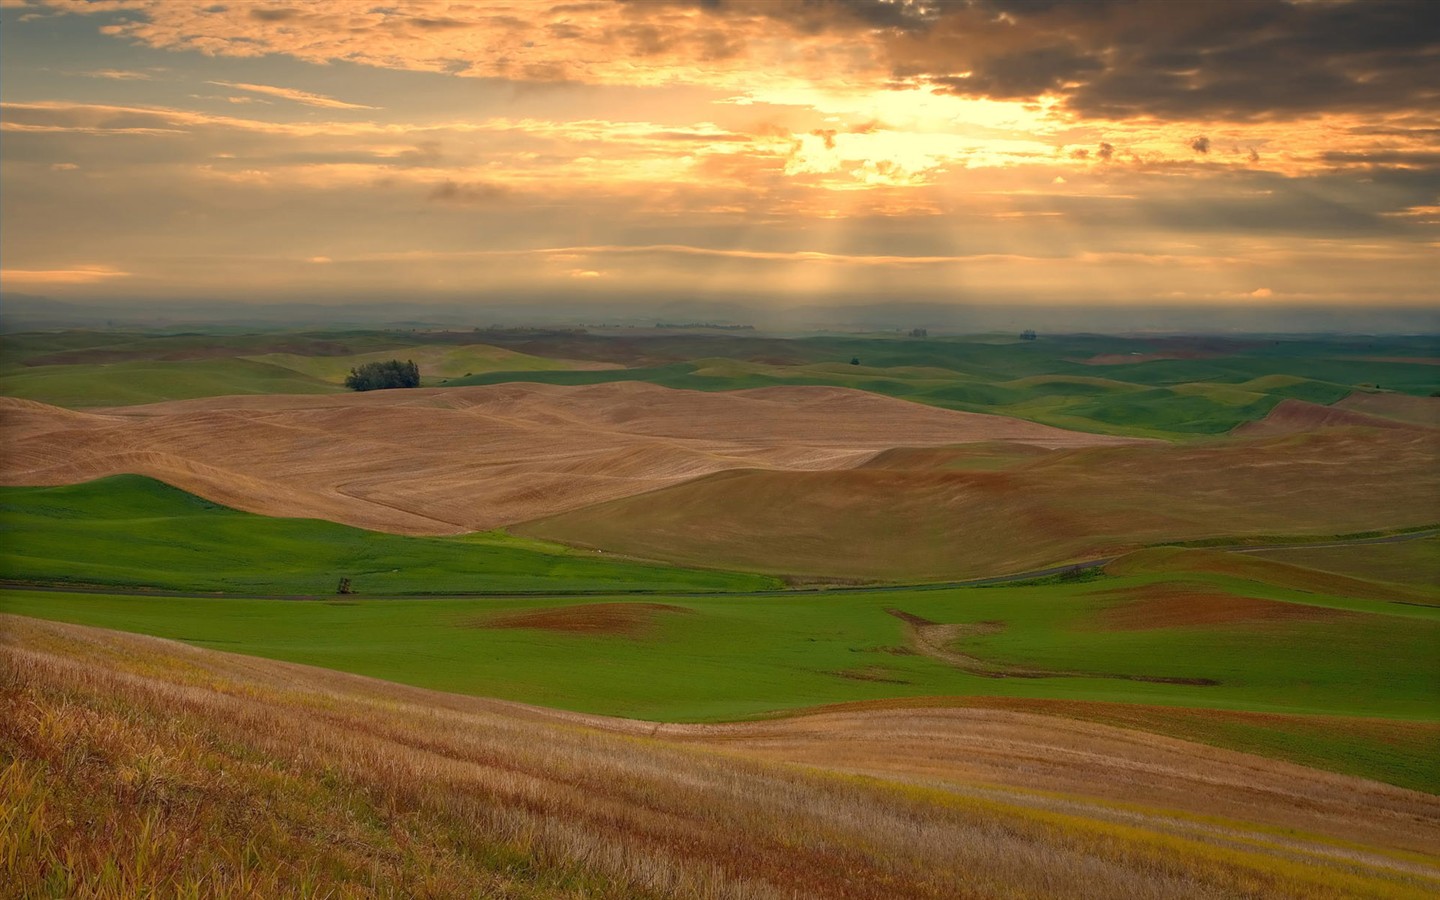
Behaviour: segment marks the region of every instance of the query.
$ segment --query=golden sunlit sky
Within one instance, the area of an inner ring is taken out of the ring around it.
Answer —
[[[0,95],[3,287],[6,292],[89,302],[149,300],[364,301],[736,298],[761,303],[861,302],[1434,307],[1440,250],[1440,3],[1387,0],[1169,0],[947,0],[492,2],[329,0],[0,0]]]

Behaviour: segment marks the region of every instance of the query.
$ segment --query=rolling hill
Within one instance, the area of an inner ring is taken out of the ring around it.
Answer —
[[[1110,556],[1148,543],[1259,535],[1321,535],[1434,524],[1440,505],[1440,431],[1417,426],[1320,428],[1296,434],[1287,407],[1279,407],[1268,436],[1189,445],[1141,445],[1058,450],[967,468],[967,450],[888,454],[869,466],[836,471],[731,471],[525,523],[516,532],[559,542],[681,564],[704,564],[783,575],[875,579],[943,580],[1022,571],[1053,563]],[[1342,412],[1347,425],[1359,413]]]
[[[225,505],[272,516],[319,518],[384,531],[413,534],[451,534],[484,530],[737,468],[813,470],[850,467],[890,447],[947,445],[971,441],[1010,441],[1047,447],[1121,444],[1116,438],[1067,431],[1013,419],[947,411],[853,390],[819,387],[786,387],[728,393],[698,393],[630,383],[571,388],[520,384],[462,389],[416,389],[316,397],[286,396],[211,398],[82,414],[19,400],[0,400],[0,430],[10,450],[0,462],[0,482],[13,485],[59,485],[124,473],[148,475]]]
[[[1439,889],[1435,796],[1116,727],[1001,709],[859,709],[742,726],[663,727],[440,694],[300,666],[245,658],[148,638],[7,617],[0,635],[0,754],[11,761],[0,784],[10,877],[50,893],[118,896],[144,890],[176,893],[453,895],[473,892],[530,897],[870,898],[988,896],[1000,889],[1037,897],[1210,897],[1251,893],[1274,897],[1425,896]],[[1100,759],[1106,772],[1125,771],[1124,784],[1096,776]]]

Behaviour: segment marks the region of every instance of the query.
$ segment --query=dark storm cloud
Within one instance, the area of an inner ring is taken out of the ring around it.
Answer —
[[[895,77],[949,93],[999,99],[1031,98],[1047,91],[1063,94],[1070,109],[1085,115],[1112,117],[1150,115],[1168,119],[1293,117],[1319,111],[1377,111],[1421,108],[1440,104],[1440,3],[1435,0],[1223,0],[924,0],[910,4],[877,0],[816,0],[804,3],[770,3],[759,0],[719,0],[703,7],[717,17],[758,15],[780,20],[800,32],[866,31],[882,40]]]
[[[1376,151],[1352,152],[1332,151],[1321,154],[1321,158],[1324,162],[1340,165],[1367,165],[1440,170],[1440,152],[1412,151]]]
[[[1083,114],[1119,117],[1146,114],[1167,118],[1295,116],[1315,111],[1408,109],[1440,103],[1440,4],[1429,0],[1352,0],[1329,3],[1293,3],[1282,0],[1119,0],[1084,3],[1002,3],[990,1],[957,8],[950,15],[972,19],[990,12],[1013,23],[1003,37],[1010,46],[1002,54],[960,45],[972,72],[972,88],[984,93],[1024,82],[1015,80],[1017,60],[1031,54],[1034,85],[1068,82],[1061,90],[1071,108]],[[1065,54],[1057,52],[1058,35],[1069,41]],[[932,26],[932,33],[942,28],[943,17]]]
[[[1052,45],[990,58],[983,67],[964,76],[930,77],[929,82],[952,93],[984,96],[995,99],[1029,99],[1104,68],[1099,61],[1068,46]]]

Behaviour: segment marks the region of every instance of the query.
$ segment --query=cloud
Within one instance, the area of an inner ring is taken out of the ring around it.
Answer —
[[[461,183],[451,180],[447,180],[433,187],[427,198],[433,201],[467,204],[487,204],[501,201],[510,195],[510,190],[501,185],[486,183]]]
[[[288,88],[257,84],[220,81],[208,81],[209,84],[277,97],[306,105],[329,109],[352,110],[374,110],[378,107],[346,102],[324,95]],[[237,101],[232,98],[232,103]]]
[[[439,6],[424,0],[397,0],[381,5],[339,0],[311,0],[304,4],[216,4],[126,0],[127,18],[104,27],[104,32],[159,48],[244,57],[284,54],[313,63],[338,62],[520,81],[653,85],[694,84],[743,89],[823,80],[839,88],[879,90],[889,85],[978,97],[1032,101],[1051,95],[1073,114],[1114,119],[1148,116],[1175,121],[1212,118],[1293,119],[1324,111],[1424,110],[1440,106],[1440,5],[1429,0],[1238,0],[1228,3],[1091,0],[1068,3],[1001,0],[936,0],[932,3],[849,0],[805,4],[750,0],[515,5],[505,0]],[[72,13],[113,11],[114,5],[51,0],[45,5]]]
[[[1426,0],[1329,0],[1322,2],[1251,0],[1242,3],[1148,2],[1041,3],[974,0],[936,7],[922,26],[889,39],[896,74],[949,91],[993,98],[1058,94],[1073,113],[1115,119],[1144,115],[1168,119],[1235,117],[1293,118],[1320,111],[1425,109],[1440,99],[1440,5]]]
[[[1199,2],[941,0],[812,2],[649,0],[627,3],[434,2],[332,0],[181,3],[65,4],[118,43],[137,69],[178,50],[167,84],[247,77],[177,106],[144,105],[161,96],[137,78],[101,83],[27,71],[55,100],[4,104],[6,263],[23,272],[78,272],[86,291],[251,292],[290,291],[289,277],[338,293],[414,283],[417,296],[505,273],[504,290],[523,290],[531,274],[578,293],[677,291],[799,290],[889,292],[881,277],[896,275],[897,298],[932,291],[1012,289],[1001,273],[1056,254],[1045,278],[1017,275],[1026,290],[1151,297],[1149,285],[1235,299],[1281,278],[1285,302],[1318,290],[1401,291],[1404,273],[1432,267],[1440,173],[1440,104],[1424,104],[1431,46],[1413,34],[1402,47],[1391,21],[1402,13],[1422,36],[1428,12],[1396,2],[1235,0],[1224,15]],[[1292,43],[1342,13],[1350,16],[1348,37],[1297,61]],[[65,245],[147,276],[128,280],[52,258]],[[350,81],[307,80],[293,61],[343,62]],[[423,250],[489,247],[532,257],[424,257]],[[1367,255],[1348,275],[1317,266],[1354,246]],[[258,82],[273,81],[336,90],[346,99]],[[254,260],[274,257],[293,268],[268,271]],[[1166,266],[1193,273],[1167,284]],[[398,245],[422,255],[383,257]],[[98,53],[68,69],[100,65]]]
[[[129,277],[132,273],[119,270],[109,266],[76,266],[71,268],[38,270],[32,269],[0,269],[0,281],[8,284],[41,285],[55,285],[88,284],[119,278]]]
[[[383,4],[361,4],[348,0],[309,0],[305,3],[172,3],[167,0],[126,0],[127,18],[102,27],[103,32],[160,49],[197,51],[212,56],[260,57],[279,53],[312,63],[347,62],[364,65],[530,82],[665,85],[681,83],[743,85],[789,80],[814,66],[842,75],[859,67],[880,78],[885,68],[873,55],[880,48],[863,33],[898,17],[886,13],[894,4],[835,3],[826,7],[747,0],[697,8],[689,2],[518,4],[505,0],[439,5],[426,0],[396,0]],[[70,13],[101,13],[114,8],[57,0],[41,1]]]
[[[153,80],[154,76],[150,73],[138,71],[113,69],[102,69],[78,73],[86,77],[122,81],[144,81]]]

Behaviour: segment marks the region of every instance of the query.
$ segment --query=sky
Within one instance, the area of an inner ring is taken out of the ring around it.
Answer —
[[[856,303],[1134,306],[1269,311],[1297,307],[1437,309],[1440,261],[1440,2],[1396,0],[1032,0],[714,0],[419,2],[415,0],[0,0],[0,289],[70,301],[416,302],[641,303],[707,298],[792,306]]]

